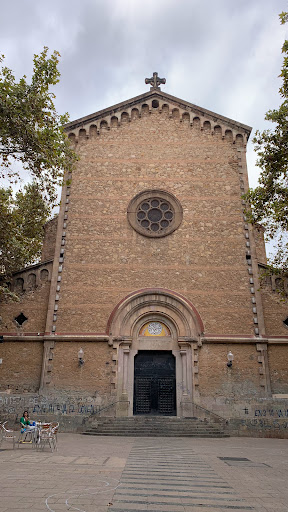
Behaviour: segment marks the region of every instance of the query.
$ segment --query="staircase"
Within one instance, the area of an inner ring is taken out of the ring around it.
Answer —
[[[226,432],[225,427],[219,424],[206,422],[197,418],[185,418],[154,416],[134,416],[136,417],[117,418],[101,417],[97,418],[88,430],[82,433],[86,435],[111,436],[137,436],[148,437],[152,436],[173,437],[191,437],[218,438],[229,437],[229,434]]]

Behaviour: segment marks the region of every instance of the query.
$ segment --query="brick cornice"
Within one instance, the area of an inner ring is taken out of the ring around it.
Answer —
[[[70,122],[65,125],[65,130],[68,132],[77,128],[82,127],[86,124],[93,122],[114,114],[125,109],[127,109],[149,100],[156,99],[161,99],[167,101],[184,110],[191,111],[198,115],[207,117],[216,122],[222,122],[236,129],[240,129],[246,133],[248,139],[252,129],[251,127],[232,119],[219,114],[176,97],[162,91],[149,91],[149,92],[142,94],[114,105],[91,114],[77,119]]]

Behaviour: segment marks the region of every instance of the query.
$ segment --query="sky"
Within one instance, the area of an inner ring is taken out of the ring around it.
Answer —
[[[281,100],[278,92],[281,82],[279,78],[282,62],[281,47],[287,35],[287,26],[280,26],[278,14],[284,10],[288,10],[288,1],[278,0],[216,0],[110,0],[16,0],[2,4],[0,24],[0,53],[5,55],[5,65],[12,69],[18,78],[25,74],[31,77],[33,54],[41,52],[45,45],[52,51],[57,49],[61,55],[60,63],[61,79],[55,89],[56,97],[56,107],[59,113],[69,112],[71,121],[148,91],[150,87],[144,84],[145,77],[151,77],[154,71],[166,79],[166,84],[160,88],[170,94],[260,130],[271,127],[270,123],[264,121],[265,111],[279,106]],[[247,151],[250,186],[256,187],[259,171],[255,166],[256,156],[250,141]]]

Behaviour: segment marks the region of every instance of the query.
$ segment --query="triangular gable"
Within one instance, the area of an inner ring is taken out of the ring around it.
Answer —
[[[80,136],[87,137],[92,134],[100,133],[101,128],[109,129],[111,126],[120,125],[123,118],[127,121],[132,119],[134,113],[139,118],[144,108],[150,111],[156,108],[161,112],[164,108],[168,111],[170,116],[173,117],[176,111],[180,121],[187,121],[193,126],[196,122],[202,130],[205,125],[210,124],[211,132],[217,131],[221,131],[223,138],[229,131],[229,138],[234,142],[239,136],[243,137],[244,144],[248,139],[252,129],[251,127],[193,104],[156,89],[153,89],[148,92],[89,115],[78,119],[66,124],[65,129],[71,139],[76,139]]]

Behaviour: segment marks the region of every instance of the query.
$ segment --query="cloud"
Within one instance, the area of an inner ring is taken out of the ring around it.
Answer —
[[[31,74],[33,53],[39,53],[44,45],[61,52],[61,81],[56,90],[56,105],[60,112],[68,111],[72,120],[142,93],[148,90],[143,81],[155,71],[168,80],[163,89],[171,94],[247,124],[263,129],[265,112],[279,103],[278,89],[280,84],[277,76],[280,71],[282,58],[280,49],[285,36],[285,27],[280,27],[277,14],[285,8],[282,0],[245,0],[235,3],[219,0],[215,2],[208,0],[127,0],[52,0],[48,3],[37,0],[16,0],[5,4],[0,22],[0,51],[6,55],[6,64],[14,70],[18,76]],[[250,173],[254,185],[256,173],[251,147],[249,151]]]

